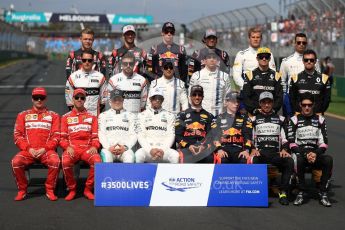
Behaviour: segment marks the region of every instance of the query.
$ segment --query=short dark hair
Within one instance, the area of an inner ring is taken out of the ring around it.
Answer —
[[[294,42],[295,41],[296,42],[297,37],[303,37],[307,39],[307,37],[305,33],[299,33],[295,34]]]
[[[89,55],[93,56],[93,53],[92,52],[88,50],[83,50],[85,51],[82,51],[81,57],[85,54],[91,54]]]
[[[308,49],[304,51],[303,54],[303,59],[305,55],[313,54],[316,60],[317,58],[317,56],[315,51],[311,49]]]
[[[129,59],[133,59],[133,61],[135,61],[135,57],[133,53],[132,52],[128,52],[124,54],[121,59],[125,59],[125,58]]]
[[[91,28],[85,28],[81,31],[80,36],[82,36],[82,34],[90,34],[94,36],[95,33],[94,32]]]
[[[301,104],[303,100],[310,100],[314,105],[314,98],[313,94],[312,94],[308,92],[301,94],[300,97],[299,101]]]

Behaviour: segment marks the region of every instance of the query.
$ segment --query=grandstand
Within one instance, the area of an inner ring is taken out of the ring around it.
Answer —
[[[247,47],[247,41],[242,37],[246,37],[248,28],[253,26],[261,28],[263,32],[263,43],[269,45],[277,56],[287,56],[291,51],[291,46],[295,32],[303,32],[307,34],[309,38],[309,44],[316,49],[321,56],[330,56],[340,58],[344,58],[344,12],[345,8],[343,0],[306,0],[302,1],[280,1],[285,12],[277,13],[268,4],[262,4],[241,9],[226,12],[201,18],[191,22],[188,26],[192,32],[192,37],[197,40],[201,40],[203,32],[208,28],[215,28],[219,34],[220,40],[220,44],[224,50],[231,50],[232,55],[240,49]],[[277,40],[271,39],[275,37],[279,38]],[[285,18],[282,14],[286,14]]]

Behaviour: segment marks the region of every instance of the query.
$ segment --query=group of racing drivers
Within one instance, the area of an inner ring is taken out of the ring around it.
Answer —
[[[20,151],[11,161],[18,188],[18,193],[14,200],[23,200],[27,194],[27,181],[24,168],[38,160],[49,168],[46,183],[46,196],[53,201],[58,199],[54,192],[61,163],[68,190],[65,200],[73,200],[76,195],[76,183],[73,173],[74,164],[81,160],[89,163],[90,169],[84,191],[84,197],[93,200],[94,164],[100,162],[112,162],[117,161],[127,163],[161,162],[180,163],[242,163],[246,164],[263,163],[275,165],[282,171],[279,201],[282,205],[289,205],[288,193],[293,175],[297,178],[298,193],[293,203],[297,205],[303,204],[306,190],[304,175],[306,167],[318,168],[321,173],[320,186],[320,203],[327,208],[331,206],[327,193],[332,172],[333,161],[331,156],[324,154],[328,146],[326,125],[323,113],[327,110],[330,99],[330,85],[328,76],[319,73],[317,54],[312,50],[306,49],[307,37],[303,32],[295,35],[295,53],[283,60],[279,73],[275,68],[274,58],[269,48],[260,46],[262,34],[260,30],[253,28],[248,31],[249,48],[237,53],[234,63],[231,77],[229,54],[217,48],[217,33],[211,29],[206,31],[203,40],[205,47],[199,51],[195,51],[190,59],[187,58],[185,48],[173,42],[175,28],[173,23],[167,21],[162,28],[163,42],[151,48],[149,53],[135,46],[135,27],[129,24],[123,28],[124,46],[114,50],[108,59],[99,52],[92,49],[94,33],[91,29],[85,29],[80,33],[81,48],[69,54],[66,65],[67,78],[65,95],[67,105],[71,111],[61,117],[46,108],[47,94],[45,88],[35,88],[32,92],[33,107],[19,114],[16,121],[14,133],[15,142]],[[58,145],[64,150],[61,161],[56,151]],[[282,107],[284,116],[277,115]],[[232,78],[236,86],[231,87]]]

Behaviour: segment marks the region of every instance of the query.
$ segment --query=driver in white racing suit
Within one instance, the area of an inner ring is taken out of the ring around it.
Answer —
[[[177,151],[171,148],[175,141],[175,116],[171,113],[161,108],[164,97],[162,89],[158,88],[154,88],[154,90],[150,92],[151,107],[138,115],[138,125],[137,129],[138,141],[141,147],[140,149],[136,151],[135,156],[137,163],[151,162],[160,162],[179,163],[179,155]]]
[[[101,151],[101,157],[103,162],[112,162],[115,160],[125,163],[134,163],[134,153],[131,148],[136,144],[137,140],[135,129],[136,115],[132,113],[125,111],[123,108],[124,95],[122,91],[115,89],[110,94],[110,109],[100,114],[99,119],[99,129],[98,133],[100,142],[103,148]]]

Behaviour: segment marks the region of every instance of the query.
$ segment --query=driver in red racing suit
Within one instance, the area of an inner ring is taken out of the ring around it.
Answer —
[[[14,200],[19,201],[24,199],[27,193],[28,182],[25,175],[25,168],[29,165],[35,162],[40,162],[48,167],[48,175],[45,183],[46,191],[46,195],[49,200],[54,201],[58,199],[54,193],[59,172],[60,160],[56,151],[60,138],[60,119],[58,114],[47,109],[45,105],[47,94],[45,88],[35,88],[32,92],[32,96],[33,108],[19,113],[16,120],[14,132],[14,137],[15,143],[21,151],[13,157],[12,162],[13,171],[19,191]]]
[[[77,188],[73,173],[73,165],[81,159],[90,165],[90,168],[84,191],[84,196],[88,199],[93,200],[94,198],[93,190],[94,180],[94,164],[102,161],[98,151],[100,145],[98,137],[98,127],[97,118],[86,111],[84,105],[86,97],[86,92],[82,89],[75,89],[73,96],[74,108],[68,113],[64,115],[61,120],[61,138],[60,145],[64,150],[62,157],[62,165],[65,178],[69,193],[65,198],[65,200],[69,201],[75,198]]]

